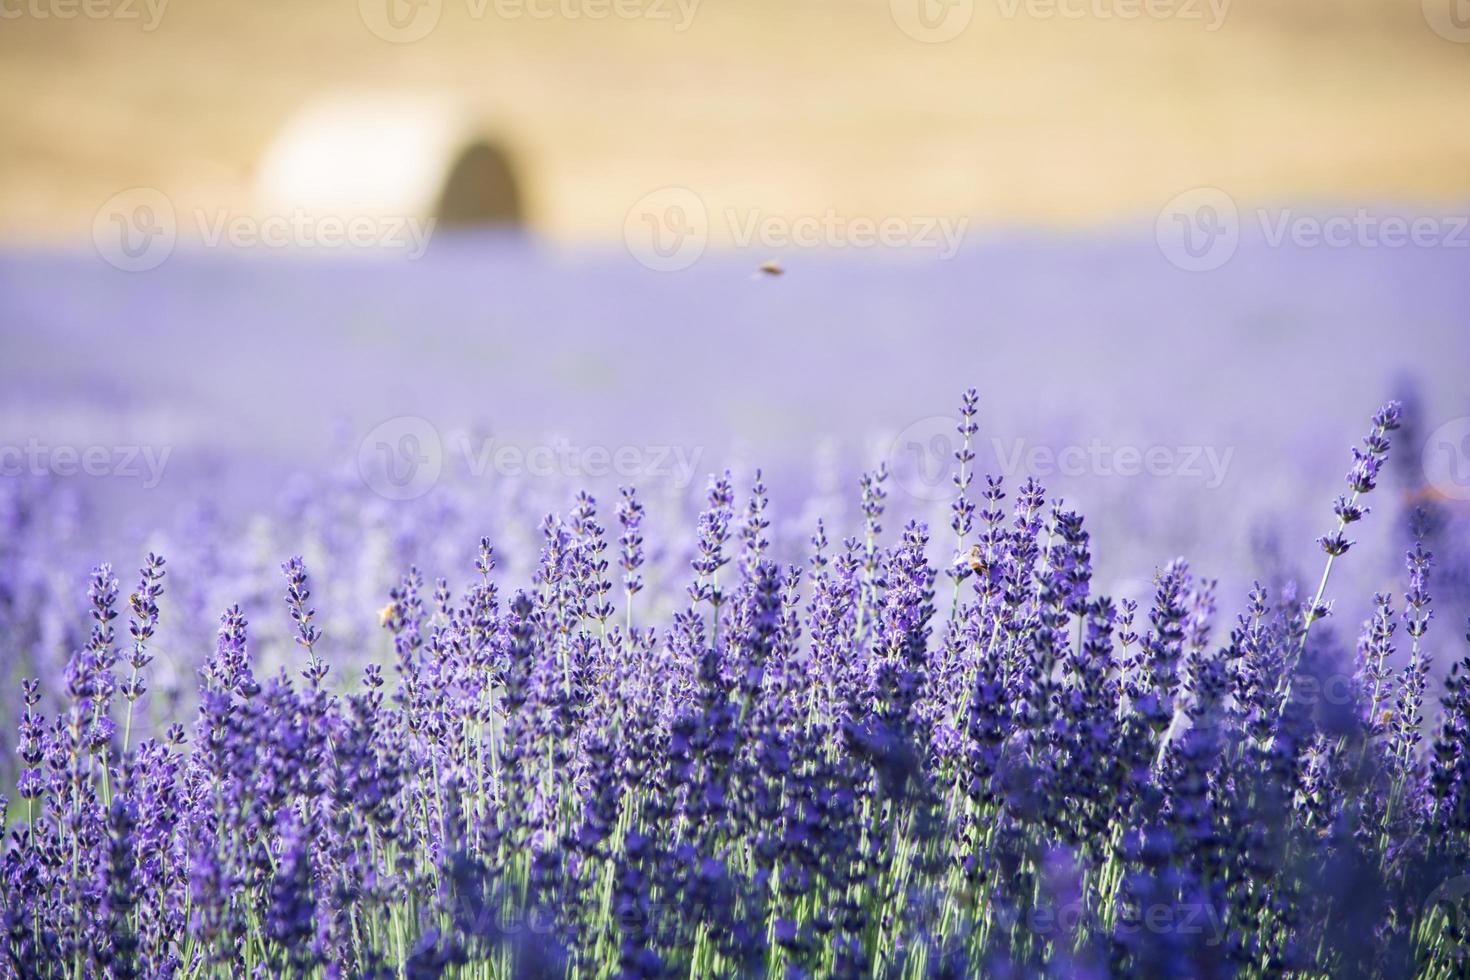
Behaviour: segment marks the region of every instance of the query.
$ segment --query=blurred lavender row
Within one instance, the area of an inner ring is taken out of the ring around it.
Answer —
[[[465,567],[467,548],[482,533],[530,538],[542,514],[565,508],[577,489],[639,485],[665,541],[683,540],[710,472],[765,470],[775,547],[798,552],[820,514],[841,534],[861,525],[852,490],[861,469],[883,460],[893,473],[891,512],[943,525],[955,424],[948,394],[974,383],[982,394],[975,469],[1019,482],[1030,475],[1091,517],[1099,579],[1110,594],[1146,599],[1154,571],[1179,554],[1236,597],[1257,577],[1303,578],[1316,553],[1305,517],[1337,479],[1363,407],[1402,397],[1407,425],[1379,508],[1390,513],[1344,574],[1342,619],[1356,623],[1399,572],[1410,512],[1424,505],[1448,522],[1466,506],[1453,496],[1460,463],[1470,484],[1470,447],[1446,442],[1446,463],[1424,468],[1429,437],[1470,414],[1470,257],[1458,249],[1308,249],[1246,241],[1222,269],[1192,274],[1171,264],[1150,235],[1115,233],[1072,239],[1017,233],[972,242],[950,262],[927,256],[785,253],[779,279],[753,274],[764,254],[713,251],[680,273],[651,272],[623,251],[570,251],[515,238],[439,235],[419,262],[231,253],[184,247],[148,273],[122,273],[94,254],[0,254],[0,440],[12,465],[4,478],[13,608],[46,609],[32,653],[58,666],[69,653],[80,585],[98,560],[128,568],[149,548],[167,552],[179,583],[211,588],[177,610],[179,635],[207,641],[220,609],[264,598],[282,555],[305,551],[322,572],[323,608],[338,636],[357,636],[407,563],[441,573]],[[111,470],[89,478],[80,459],[56,466],[56,449],[105,450]],[[178,651],[178,687],[190,690],[196,649]],[[1454,574],[1455,553],[1439,548],[1444,574]]]

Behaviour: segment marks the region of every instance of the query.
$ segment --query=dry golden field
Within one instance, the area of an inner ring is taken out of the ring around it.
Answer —
[[[1151,217],[1173,193],[1200,185],[1219,185],[1243,202],[1397,200],[1434,207],[1470,199],[1470,45],[1432,30],[1433,0],[1068,0],[921,0],[932,17],[961,16],[964,29],[943,44],[917,41],[899,26],[918,24],[903,0],[675,0],[621,0],[611,16],[593,19],[614,0],[427,0],[397,13],[439,17],[425,37],[399,44],[374,34],[375,0],[171,0],[85,0],[25,0],[0,0],[0,226],[7,242],[83,239],[99,204],[118,190],[141,185],[163,189],[178,205],[252,209],[261,156],[292,113],[319,97],[453,99],[489,122],[516,155],[533,226],[573,242],[614,239],[633,201],[664,184],[694,188],[711,204],[783,213],[964,214],[984,223],[1076,225]]]

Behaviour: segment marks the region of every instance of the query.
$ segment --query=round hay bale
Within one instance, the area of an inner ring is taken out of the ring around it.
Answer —
[[[463,148],[445,178],[435,213],[442,226],[507,225],[520,226],[524,220],[519,187],[509,159],[500,147],[486,140],[477,140]]]
[[[508,152],[473,115],[452,105],[430,100],[339,98],[310,103],[287,122],[266,151],[258,171],[256,194],[260,208],[268,214],[307,213],[392,218],[434,219],[439,227],[521,227],[526,219],[520,181]]]

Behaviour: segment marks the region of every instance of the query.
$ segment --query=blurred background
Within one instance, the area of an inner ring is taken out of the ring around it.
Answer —
[[[240,566],[197,603],[205,627],[234,589],[274,589],[274,563],[305,547],[329,577],[378,549],[333,607],[361,623],[407,561],[457,575],[480,532],[520,541],[532,561],[536,514],[568,505],[576,487],[650,486],[680,541],[709,473],[731,468],[745,487],[762,464],[777,502],[772,531],[798,555],[820,512],[843,534],[857,525],[856,473],[886,462],[894,526],[915,515],[945,527],[956,405],[964,387],[981,391],[977,466],[1016,483],[1032,474],[1091,516],[1103,590],[1143,595],[1154,567],[1187,553],[1234,610],[1251,577],[1315,569],[1352,446],[1384,399],[1403,396],[1413,409],[1375,525],[1364,528],[1355,603],[1399,580],[1410,511],[1425,505],[1448,522],[1470,497],[1470,6],[1462,0],[259,0],[255,0],[0,0],[0,477],[26,524],[34,578],[61,592],[102,558],[130,568],[146,546]]]
[[[478,134],[494,138],[513,163],[528,227],[562,242],[615,242],[631,204],[656,187],[694,188],[710,204],[796,213],[967,215],[985,223],[1070,228],[1152,217],[1175,192],[1218,185],[1244,203],[1396,203],[1438,207],[1464,204],[1470,153],[1464,94],[1470,89],[1470,16],[1458,0],[698,0],[175,0],[8,0],[0,29],[0,224],[9,243],[84,241],[99,205],[122,189],[146,185],[164,191],[177,207],[261,211],[273,155],[307,112],[317,129],[376,114],[397,129],[384,152],[433,154],[406,167],[444,169]],[[463,113],[452,147],[435,141],[433,120],[404,121],[416,114]],[[396,165],[366,153],[330,161],[340,172]]]

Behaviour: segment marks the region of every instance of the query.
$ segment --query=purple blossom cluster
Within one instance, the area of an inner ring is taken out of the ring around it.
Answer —
[[[1014,976],[1462,976],[1470,963],[1470,649],[1433,628],[1437,530],[1432,514],[1412,522],[1399,596],[1379,592],[1355,642],[1333,629],[1332,569],[1348,555],[1404,419],[1397,402],[1374,414],[1324,536],[1319,584],[1256,583],[1236,619],[1221,626],[1216,584],[1177,559],[1156,572],[1148,606],[1095,589],[1089,526],[1034,479],[1015,485],[974,471],[979,396],[961,400],[949,527],[937,538],[918,520],[891,527],[885,467],[859,481],[860,529],[838,541],[818,519],[801,556],[773,547],[766,483],[713,477],[685,551],[645,538],[649,509],[631,487],[610,508],[585,492],[538,524],[528,575],[505,576],[490,538],[480,539],[460,587],[408,568],[377,615],[385,656],[374,660],[336,640],[309,563],[298,555],[281,565],[277,666],[269,670],[243,606],[229,605],[197,673],[198,694],[166,717],[144,717],[177,567],[150,553],[125,587],[108,564],[92,571],[86,594],[90,623],[60,677],[21,680],[14,797],[0,803],[0,974],[31,977]]]

